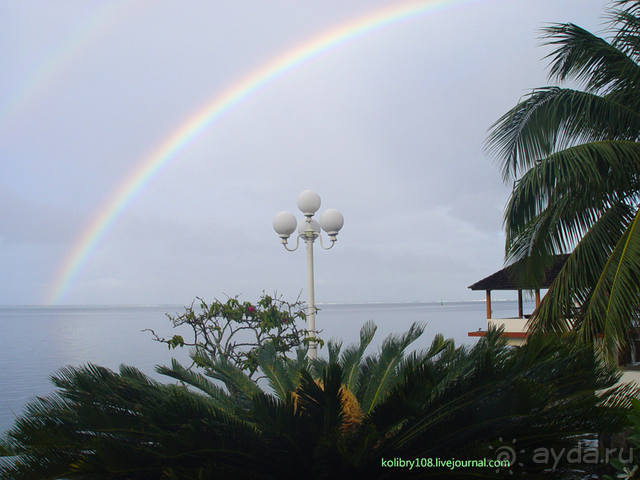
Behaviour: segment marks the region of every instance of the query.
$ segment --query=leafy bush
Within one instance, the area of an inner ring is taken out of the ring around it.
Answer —
[[[192,358],[196,365],[203,366],[214,360],[224,359],[242,370],[249,372],[249,376],[254,379],[258,376],[257,352],[267,343],[271,344],[278,355],[283,357],[296,348],[309,343],[312,339],[307,330],[298,328],[297,321],[307,321],[303,303],[298,300],[292,303],[285,301],[281,297],[264,294],[254,303],[239,301],[237,297],[233,297],[224,302],[218,300],[208,303],[201,298],[197,298],[199,308],[194,308],[195,300],[182,314],[175,316],[166,314],[174,327],[187,326],[191,328],[193,338],[187,341],[180,335],[175,335],[170,338],[159,337],[152,329],[145,329],[152,333],[154,340],[167,344],[169,348],[192,347]]]

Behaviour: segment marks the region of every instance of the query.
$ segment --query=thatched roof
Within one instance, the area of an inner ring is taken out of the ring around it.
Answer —
[[[548,288],[559,272],[569,255],[555,255],[551,266],[545,270],[543,281],[537,284],[533,284],[525,280],[523,275],[524,267],[523,260],[510,265],[479,281],[468,287],[473,290],[529,290],[541,288]]]

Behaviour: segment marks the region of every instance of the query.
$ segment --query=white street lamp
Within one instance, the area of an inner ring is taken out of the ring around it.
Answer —
[[[309,334],[312,338],[316,338],[315,319],[316,309],[315,305],[313,259],[313,246],[315,239],[319,238],[321,247],[326,250],[331,249],[337,240],[337,235],[344,223],[344,218],[338,210],[328,209],[320,215],[320,224],[312,218],[320,207],[321,200],[318,194],[310,190],[305,190],[298,196],[297,205],[306,218],[298,227],[298,234],[296,238],[296,245],[293,249],[288,246],[288,238],[296,229],[297,222],[295,216],[288,212],[281,212],[276,215],[273,221],[273,228],[282,240],[283,247],[289,251],[295,251],[299,246],[299,241],[302,237],[306,244],[307,258],[308,290],[307,320]],[[310,341],[308,355],[312,359],[317,359],[317,345],[316,341]],[[324,246],[321,233],[321,227],[328,235],[331,243],[328,247]]]

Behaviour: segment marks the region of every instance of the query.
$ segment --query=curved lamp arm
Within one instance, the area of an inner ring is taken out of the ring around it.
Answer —
[[[300,235],[299,234],[296,238],[296,245],[294,248],[290,248],[288,245],[288,239],[283,238],[282,241],[282,243],[285,249],[292,252],[297,250],[299,246]]]
[[[326,248],[323,242],[322,235],[318,235],[321,247],[325,250],[328,250],[332,248],[337,240],[336,239],[335,237],[331,238],[330,236],[330,241],[331,241],[330,245],[327,247]]]

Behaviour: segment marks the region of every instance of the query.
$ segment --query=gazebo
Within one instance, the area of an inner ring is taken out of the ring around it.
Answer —
[[[523,291],[534,291],[536,309],[540,303],[540,290],[548,288],[556,277],[569,255],[555,255],[551,264],[545,271],[543,279],[535,284],[528,281],[524,275],[524,263],[520,261],[510,265],[469,286],[470,290],[486,290],[486,309],[487,327],[492,325],[504,327],[503,336],[507,337],[507,343],[511,345],[521,345],[525,341],[528,334],[526,326],[528,316],[523,313]],[[517,291],[518,307],[517,316],[508,318],[493,318],[492,312],[491,293],[495,290]],[[469,337],[486,336],[486,330],[468,332]]]

